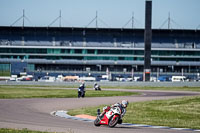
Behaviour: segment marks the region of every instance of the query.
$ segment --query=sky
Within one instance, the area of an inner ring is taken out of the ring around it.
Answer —
[[[145,0],[0,0],[0,26],[10,26],[18,19],[23,15],[23,10],[24,8],[26,18],[25,21],[25,26],[29,26],[46,27],[46,26],[59,27],[59,20],[54,23],[50,25],[55,19],[59,17],[59,13],[61,9],[61,27],[95,27],[96,23],[95,21],[89,25],[88,24],[95,18],[97,10],[98,16],[98,27],[111,28],[131,28],[133,23],[127,23],[134,15],[134,28],[144,28],[145,14]],[[200,0],[152,0],[152,28],[168,28],[168,24],[164,23],[168,18],[170,12],[170,19],[171,17],[170,27],[174,29],[196,29],[198,26],[200,30]],[[12,26],[22,26],[22,19],[18,21]]]

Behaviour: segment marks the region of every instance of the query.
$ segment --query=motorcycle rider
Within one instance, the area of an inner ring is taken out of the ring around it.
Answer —
[[[95,81],[94,86],[94,90],[102,90],[100,88],[100,84],[99,86]]]
[[[79,86],[78,91],[78,99],[80,97],[84,97],[85,95],[85,83],[83,81],[82,84]],[[82,95],[79,94],[80,92],[81,94]]]
[[[100,118],[102,119],[105,113],[108,112],[111,108],[115,107],[119,107],[121,110],[121,116],[123,117],[125,115],[126,111],[126,107],[127,107],[129,103],[128,100],[122,100],[121,103],[117,103],[113,104],[110,108],[110,106],[106,106],[103,108],[103,112],[100,114]],[[121,120],[117,123],[121,124],[122,122],[122,120]]]

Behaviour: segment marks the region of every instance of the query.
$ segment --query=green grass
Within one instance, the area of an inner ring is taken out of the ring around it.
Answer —
[[[200,96],[196,96],[194,97],[186,97],[178,99],[166,100],[159,100],[147,102],[142,102],[130,103],[127,109],[127,112],[124,118],[123,117],[123,122],[128,123],[144,124],[161,126],[165,126],[181,128],[185,128],[200,129]],[[77,109],[73,110],[69,110],[68,114],[72,115],[81,114],[86,114],[94,116],[96,116],[96,111],[99,107],[102,111],[102,107],[106,105],[104,105],[96,107],[88,108]]]
[[[174,91],[195,91],[200,92],[200,87],[190,87],[186,86],[182,87],[157,87],[143,86],[145,87],[139,86],[118,86],[120,87],[112,86],[102,86],[102,88],[114,89],[118,88],[116,89],[131,89],[135,90],[133,89],[142,90],[159,90]]]
[[[186,86],[182,87],[159,87],[143,86],[113,86],[101,85],[101,87],[103,90],[108,89],[131,89],[136,90],[134,89],[141,90],[156,90],[173,91],[193,91],[200,92],[200,87],[190,87]],[[69,84],[65,85],[67,86],[47,86],[43,85],[45,86],[39,85],[15,85],[15,87],[19,88],[23,87],[22,88],[26,87],[27,88],[40,88],[53,89],[57,88],[57,89],[61,88],[59,89],[68,88],[72,88],[76,89],[77,87],[77,85]],[[90,85],[85,86],[88,87],[85,89],[90,88],[94,88],[92,87],[94,86]],[[8,87],[12,85],[4,85],[2,86],[6,86]]]
[[[50,133],[48,132],[43,132],[37,131],[33,131],[25,129],[20,130],[14,129],[8,129],[2,128],[1,130],[0,128],[0,133]]]
[[[17,129],[10,129],[4,128],[0,128],[0,133],[59,133],[57,132],[46,132],[38,131],[34,131],[26,129],[19,130]],[[74,131],[70,129],[69,130],[68,128],[67,133],[74,133]]]
[[[77,97],[77,89],[53,89],[46,86],[47,87],[38,87],[28,86],[30,87],[24,86],[0,86],[0,97],[1,99],[18,98],[72,98]],[[129,92],[111,91],[101,91],[87,90],[86,93],[86,97],[103,97],[114,96],[118,96],[135,95],[140,93]]]

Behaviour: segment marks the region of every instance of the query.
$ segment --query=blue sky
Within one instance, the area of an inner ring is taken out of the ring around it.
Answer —
[[[31,22],[25,20],[25,26],[47,26],[54,20],[59,16],[59,11],[62,10],[62,26],[85,27],[95,16],[98,10],[98,19],[99,17],[98,26],[101,27],[106,27],[108,26],[112,28],[121,28],[130,20],[132,16],[132,12],[134,12],[134,16],[136,19],[134,25],[137,28],[143,28],[144,24],[145,0],[0,0],[0,26],[9,26],[17,20],[22,14],[23,8],[25,11],[25,15]],[[152,21],[152,28],[167,28],[167,23],[162,27],[161,26],[168,17],[168,12],[175,23],[171,23],[171,27],[174,28],[196,29],[199,24],[200,26],[200,0],[152,0],[153,4]],[[15,26],[22,26],[22,20],[15,24]],[[58,21],[51,26],[59,26],[59,21]],[[125,27],[127,28],[131,28],[131,22]],[[95,27],[95,22],[88,26],[91,27]],[[105,22],[108,25],[103,24],[101,21]]]

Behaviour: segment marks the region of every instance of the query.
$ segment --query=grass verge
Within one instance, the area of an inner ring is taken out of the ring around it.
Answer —
[[[193,91],[200,92],[200,87],[190,87],[186,86],[182,87],[159,87],[143,86],[127,86],[129,85],[125,86],[115,86],[101,85],[101,87],[103,90],[108,89],[130,89],[137,90],[135,89],[140,90],[156,90],[173,91]],[[25,88],[23,87],[30,88],[41,88],[46,89],[44,88],[49,89],[59,89],[68,88],[72,88],[76,89],[77,87],[77,85],[71,84],[70,83],[65,86],[61,85],[62,86],[54,86],[38,85],[15,85],[16,88]],[[14,87],[11,85],[1,85],[9,88],[10,87]],[[90,85],[85,86],[88,87],[85,89],[90,88],[94,88],[92,87],[94,86]]]
[[[0,98],[3,99],[21,98],[72,98],[77,97],[77,89],[46,89],[49,87],[39,87],[33,88],[35,87],[19,86],[0,86]],[[101,91],[87,90],[86,93],[86,97],[100,97],[117,96],[121,96],[136,95],[140,93],[129,92],[113,91]]]
[[[149,125],[166,126],[172,127],[183,128],[200,129],[200,101],[200,96],[196,96],[194,97],[186,97],[177,99],[165,100],[159,100],[147,102],[142,102],[130,103],[127,109],[127,112],[123,120],[124,123],[128,123],[145,124]],[[69,110],[68,114],[72,115],[81,114],[87,114],[89,115],[96,116],[96,111],[99,107],[102,111],[102,107],[106,105],[100,105],[102,106],[87,108],[77,109],[73,110]]]
[[[111,86],[102,86],[102,88],[114,89],[118,88],[116,89],[131,89],[135,90],[133,89],[142,90],[157,90],[172,91],[193,91],[200,92],[200,87],[190,87],[186,86],[182,87],[157,87],[145,86],[141,87],[143,86],[121,86],[117,87]]]
[[[46,132],[38,131],[34,131],[26,129],[19,130],[17,129],[10,129],[4,128],[0,128],[0,133],[58,133],[56,132]],[[68,128],[67,133],[74,133],[74,131],[70,129],[69,130]]]
[[[49,132],[45,132],[37,131],[33,131],[25,129],[20,130],[12,129],[1,128],[0,131],[0,133],[51,133]]]

